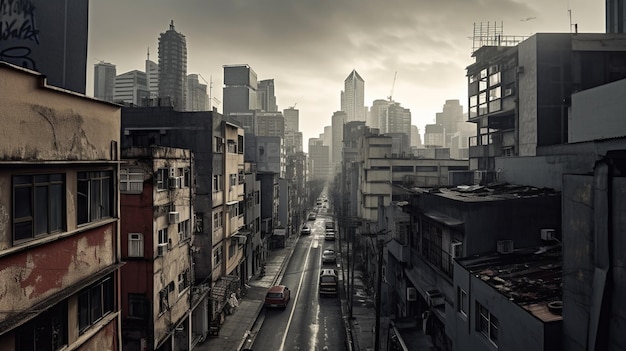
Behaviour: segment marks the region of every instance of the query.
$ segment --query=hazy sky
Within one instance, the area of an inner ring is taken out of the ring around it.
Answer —
[[[575,22],[579,32],[605,32],[605,0],[177,0],[90,0],[87,95],[93,95],[93,65],[101,60],[117,65],[117,75],[136,69],[143,71],[148,47],[151,60],[158,62],[158,36],[169,29],[170,20],[174,20],[175,29],[186,36],[188,55],[188,74],[196,73],[213,83],[212,96],[222,101],[223,65],[249,64],[260,79],[274,79],[279,111],[294,105],[300,110],[300,129],[303,133],[305,152],[310,138],[317,137],[331,121],[332,113],[340,109],[340,94],[345,79],[354,68],[365,81],[365,105],[369,107],[375,99],[385,99],[390,95],[396,71],[397,75],[392,98],[411,111],[413,124],[418,126],[423,134],[425,124],[433,123],[436,113],[441,111],[446,99],[459,99],[467,112],[467,85],[465,68],[472,63],[472,41],[475,25],[501,26],[505,35],[529,36],[536,33],[551,32],[569,32]]]

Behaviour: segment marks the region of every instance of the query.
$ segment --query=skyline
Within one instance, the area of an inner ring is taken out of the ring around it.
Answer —
[[[208,82],[212,82],[211,96],[222,101],[223,65],[248,64],[257,74],[259,80],[274,79],[276,99],[279,111],[295,106],[300,112],[300,129],[303,134],[303,148],[308,152],[308,140],[319,136],[331,122],[332,113],[339,111],[344,81],[354,68],[365,81],[365,107],[370,108],[374,100],[387,98],[393,91],[393,100],[411,111],[413,125],[418,126],[422,135],[426,124],[434,123],[436,113],[441,111],[446,100],[460,100],[463,111],[467,111],[467,82],[464,69],[474,61],[471,56],[474,25],[502,26],[503,35],[529,36],[536,33],[573,31],[576,26],[579,33],[605,32],[604,1],[567,0],[550,2],[531,0],[522,3],[512,0],[454,0],[442,2],[399,0],[384,3],[368,0],[305,2],[292,2],[285,0],[269,0],[261,2],[231,1],[187,1],[176,3],[159,0],[136,0],[129,2],[112,0],[104,2],[90,1],[86,95],[93,96],[93,65],[103,60],[115,65],[118,75],[135,69],[143,71],[148,49],[152,61],[158,62],[158,37],[166,31],[173,19],[177,31],[186,36],[188,55],[187,74],[199,74]],[[213,104],[221,114],[223,106]],[[110,18],[116,18],[115,26],[111,25]]]

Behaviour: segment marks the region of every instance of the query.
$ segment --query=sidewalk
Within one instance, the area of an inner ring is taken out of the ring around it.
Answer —
[[[285,265],[289,262],[294,247],[297,241],[298,235],[288,239],[285,248],[277,249],[271,251],[269,256],[266,260],[265,269],[265,274],[263,277],[253,276],[248,283],[250,287],[245,295],[239,301],[239,305],[236,309],[235,313],[226,317],[225,322],[221,325],[219,336],[215,337],[209,337],[202,343],[197,345],[193,350],[204,351],[210,350],[233,351],[238,351],[250,346],[254,340],[257,325],[257,320],[262,309],[267,289],[272,286],[281,279]]]

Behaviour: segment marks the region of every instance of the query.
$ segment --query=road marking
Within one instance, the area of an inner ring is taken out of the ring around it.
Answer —
[[[300,279],[296,293],[296,295],[293,301],[290,314],[286,328],[280,346],[279,351],[283,351],[285,344],[287,335],[290,328],[290,324],[291,324],[297,303],[300,293],[301,287],[303,283],[305,269],[304,271],[303,269]],[[306,258],[304,263],[304,267],[306,267],[309,259],[310,254],[314,241],[312,241],[308,248]]]

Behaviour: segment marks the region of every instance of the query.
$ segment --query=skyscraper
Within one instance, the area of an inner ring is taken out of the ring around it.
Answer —
[[[258,82],[257,93],[257,109],[267,112],[274,112],[278,111],[276,100],[274,82],[273,78],[267,80],[262,80]]]
[[[149,91],[147,85],[146,73],[138,70],[134,70],[122,74],[115,77],[115,85],[113,101],[117,102],[121,102],[138,106],[145,106],[149,97]]]
[[[299,110],[295,109],[295,105],[283,110],[283,115],[285,119],[285,130],[288,131],[299,131]]]
[[[223,112],[223,116],[228,116],[232,113],[247,112],[253,111],[257,109],[257,91],[258,83],[256,74],[249,65],[224,65]]]
[[[184,111],[186,100],[187,59],[186,39],[184,35],[175,31],[172,19],[169,29],[165,33],[161,33],[159,39],[159,49],[158,53],[159,57],[159,97],[163,99],[169,99],[175,110]]]
[[[187,78],[187,91],[186,95],[187,99],[186,106],[186,111],[208,111],[207,84],[201,84],[199,80],[202,77],[197,74],[190,74]]]
[[[150,98],[155,99],[159,97],[159,67],[157,63],[150,60],[149,51],[147,54],[147,58],[145,62],[145,70],[148,88],[150,92]]]
[[[346,122],[355,121],[365,121],[366,116],[364,102],[364,81],[358,73],[354,69],[344,82],[344,90],[342,93],[342,108],[347,114]]]
[[[112,102],[114,95],[114,88],[116,73],[116,66],[107,62],[101,61],[94,65],[94,97],[103,100]]]

